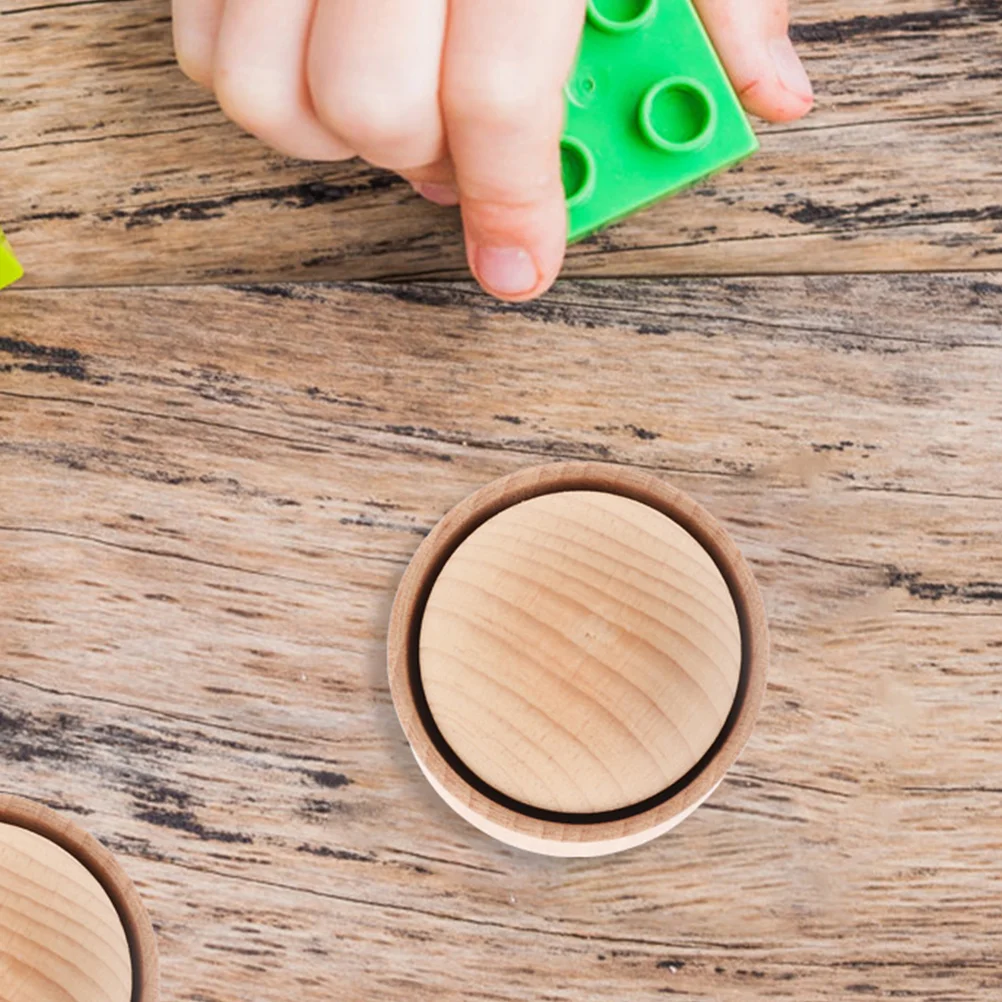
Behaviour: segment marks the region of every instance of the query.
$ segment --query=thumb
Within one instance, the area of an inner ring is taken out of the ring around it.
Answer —
[[[787,0],[695,0],[697,8],[746,110],[772,122],[787,122],[802,118],[813,106],[813,90],[805,69],[794,49],[788,33],[789,24]]]

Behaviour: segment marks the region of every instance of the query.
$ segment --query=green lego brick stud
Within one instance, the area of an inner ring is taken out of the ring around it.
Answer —
[[[10,245],[1,229],[0,231],[0,289],[18,280],[23,274],[23,270],[15,256]]]
[[[758,149],[758,141],[699,18],[690,0],[588,0],[586,24],[574,73],[566,86],[567,122],[561,149],[563,177],[570,222],[569,239],[576,240],[744,159]]]

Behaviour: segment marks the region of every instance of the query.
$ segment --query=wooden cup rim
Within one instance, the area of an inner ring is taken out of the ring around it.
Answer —
[[[35,802],[11,795],[0,794],[0,822],[30,831],[50,841],[72,855],[95,877],[115,907],[127,939],[132,967],[132,985],[131,1002],[159,1002],[159,963],[155,934],[145,906],[133,883],[114,856],[89,833],[57,812]]]
[[[441,797],[470,822],[509,844],[556,855],[596,855],[640,844],[671,828],[710,795],[737,757],[749,737],[765,691],[769,648],[767,622],[762,597],[750,568],[734,541],[710,513],[687,495],[650,474],[604,463],[574,462],[531,467],[488,484],[451,509],[422,543],[401,579],[391,614],[387,645],[390,688],[397,714],[419,765]],[[741,676],[734,705],[715,745],[685,777],[667,790],[640,805],[598,815],[561,815],[516,804],[478,780],[443,742],[426,706],[420,681],[417,643],[424,606],[440,571],[457,547],[478,527],[504,509],[537,496],[574,490],[602,491],[628,497],[658,510],[682,526],[704,547],[719,568],[732,595],[741,628],[742,646]]]

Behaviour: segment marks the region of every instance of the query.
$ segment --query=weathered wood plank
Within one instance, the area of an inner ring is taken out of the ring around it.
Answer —
[[[295,163],[272,154],[224,120],[209,96],[184,79],[171,61],[168,0],[120,0],[94,4],[45,4],[3,0],[0,13],[0,220],[11,232],[28,268],[27,284],[38,286],[461,275],[464,266],[456,215],[421,203],[403,182],[355,163],[338,166]],[[998,150],[1002,144],[1002,93],[996,68],[1002,59],[1002,13],[994,0],[803,0],[797,7],[797,33],[818,86],[819,108],[804,124],[763,129],[764,152],[744,166],[571,249],[568,275],[750,273],[998,269],[1002,245]]]
[[[999,746],[1002,670],[1000,286],[991,274],[564,284],[545,303],[515,311],[460,284],[4,292],[0,335],[0,787],[71,811],[116,850],[141,886],[159,930],[167,998],[197,1000],[373,998],[648,998],[666,989],[692,999],[995,998],[1002,989]],[[658,471],[706,503],[738,538],[763,584],[776,648],[764,715],[737,769],[702,812],[652,846],[607,861],[533,859],[489,842],[441,805],[419,775],[393,717],[382,662],[392,589],[423,534],[453,502],[494,476],[561,455],[615,460]]]

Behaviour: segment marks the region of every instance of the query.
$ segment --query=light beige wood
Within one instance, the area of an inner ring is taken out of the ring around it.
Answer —
[[[655,796],[680,779],[702,759],[720,733],[733,704],[741,669],[741,626],[725,580],[704,547],[669,517],[632,499],[601,492],[567,491],[530,499],[497,514],[462,542],[435,579],[420,625],[420,674],[431,714],[449,747],[486,784],[519,802],[550,811],[583,814],[623,809]]]
[[[91,3],[2,0],[0,12],[0,221],[23,257],[30,286],[466,276],[459,215],[421,202],[406,183],[360,164],[305,164],[274,154],[226,120],[209,94],[183,77],[172,58],[168,0]],[[580,276],[988,269],[1002,268],[997,153],[1002,143],[1002,91],[994,71],[1002,62],[1002,25],[995,0],[796,0],[792,5],[796,38],[815,83],[818,108],[801,124],[757,127],[763,151],[744,165],[571,248],[566,274]]]
[[[8,1002],[48,1002],[57,998],[70,1002],[129,1002],[132,992],[132,975],[129,947],[123,926],[108,895],[84,865],[55,843],[21,827],[0,822],[0,998]]]
[[[628,833],[584,842],[562,838],[560,829],[554,825],[544,834],[534,834],[523,825],[513,826],[509,823],[501,823],[469,806],[468,798],[456,797],[420,759],[418,764],[429,783],[450,808],[476,828],[500,842],[518,849],[544,856],[571,858],[591,858],[622,853],[645,844],[669,832],[697,810],[715,791],[716,787],[709,789],[675,814]]]
[[[762,600],[751,571],[733,541],[705,509],[659,478],[607,464],[568,462],[528,468],[484,486],[449,512],[422,543],[403,577],[394,602],[387,642],[390,686],[398,716],[421,769],[450,806],[482,830],[516,847],[551,855],[594,856],[630,849],[672,828],[712,793],[747,741],[765,689],[769,642]],[[615,537],[603,538],[604,522]]]
[[[0,998],[6,1002],[72,1002],[77,999],[104,1002],[159,1002],[159,968],[156,938],[142,898],[116,858],[90,834],[61,814],[35,801],[0,793]],[[22,745],[10,750],[29,759]]]
[[[223,1002],[485,1000],[673,999],[731,1002],[927,999],[994,1002],[1002,995],[998,929],[1002,902],[999,710],[1002,519],[999,277],[988,274],[563,283],[539,308],[505,311],[464,285],[145,289],[0,293],[0,645],[0,787],[42,800],[95,833],[132,876],[156,923],[166,999]],[[742,548],[763,590],[773,643],[767,694],[750,742],[711,799],[668,837],[606,860],[534,858],[486,838],[441,803],[420,773],[397,723],[385,678],[386,632],[392,596],[420,540],[451,507],[494,478],[552,458],[607,458],[679,486],[713,512]],[[80,7],[93,18],[133,4]],[[927,52],[948,34],[924,33]]]

